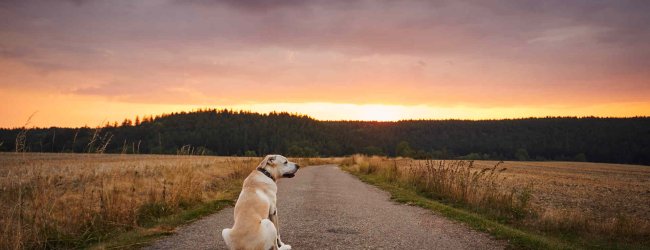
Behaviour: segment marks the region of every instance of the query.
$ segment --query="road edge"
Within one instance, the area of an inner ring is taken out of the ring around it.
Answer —
[[[371,176],[353,172],[340,165],[340,169],[366,183],[379,188],[389,193],[393,201],[410,205],[414,205],[432,211],[445,217],[462,223],[475,230],[487,233],[498,239],[507,240],[509,249],[582,249],[576,246],[558,239],[520,230],[487,218],[478,214],[465,210],[453,207],[419,195],[413,190],[406,189]]]

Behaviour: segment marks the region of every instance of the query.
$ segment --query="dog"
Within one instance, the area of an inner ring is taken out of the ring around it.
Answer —
[[[256,170],[252,171],[244,181],[242,189],[234,209],[234,225],[230,228],[222,229],[222,236],[229,249],[238,250],[284,250],[291,249],[291,246],[283,243],[280,238],[278,216],[276,203],[277,199],[277,188],[276,181],[281,178],[293,178],[300,166],[293,162],[288,161],[286,157],[279,155],[267,155],[257,167]]]

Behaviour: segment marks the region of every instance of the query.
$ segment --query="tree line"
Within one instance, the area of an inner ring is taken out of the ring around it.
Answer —
[[[340,156],[358,153],[373,155],[402,156],[415,158],[446,159],[533,160],[585,161],[640,164],[650,165],[650,117],[626,118],[556,117],[495,120],[408,120],[396,122],[352,121],[319,121],[303,115],[280,113],[261,114],[252,112],[209,109],[138,118],[133,121],[127,119],[120,123],[109,123],[101,127],[62,128],[58,127],[0,129],[0,151],[112,153],[191,154],[218,155],[261,155],[277,153],[293,156]]]

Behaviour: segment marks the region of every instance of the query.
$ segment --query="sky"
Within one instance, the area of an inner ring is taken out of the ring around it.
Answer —
[[[602,0],[465,0],[419,1],[267,0],[155,0],[143,1],[43,0],[0,0],[0,102],[0,127],[21,127],[33,113],[30,126],[92,126],[139,116],[209,108],[241,109],[259,112],[282,111],[305,114],[321,120],[482,119],[558,116],[650,116],[650,14],[650,1]]]

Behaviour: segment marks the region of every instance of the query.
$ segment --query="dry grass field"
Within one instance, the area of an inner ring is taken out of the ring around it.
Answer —
[[[425,195],[452,205],[464,207],[520,228],[571,240],[581,245],[598,244],[602,243],[615,248],[622,246],[635,246],[650,242],[650,167],[646,166],[595,163],[555,162],[435,161],[355,156],[345,161],[350,166],[349,171],[375,177],[384,182],[393,183],[408,188],[412,188]]]
[[[0,159],[0,248],[5,249],[84,247],[101,242],[117,234],[135,229],[164,230],[155,227],[158,220],[215,200],[229,200],[237,193],[242,179],[256,166],[260,158],[152,155],[1,153]],[[557,235],[567,235],[585,241],[596,238],[616,242],[648,242],[650,232],[650,166],[566,162],[510,162],[478,161],[474,162],[450,161],[432,161],[356,156],[345,160],[351,171],[380,177],[387,181],[418,190],[433,198],[464,207],[530,230]],[[343,159],[294,159],[302,165],[313,165],[339,162]]]
[[[233,193],[237,193],[242,179],[258,164],[261,158],[216,157],[204,156],[79,154],[1,153],[0,161],[0,249],[50,248],[64,248],[81,247],[100,242],[117,233],[155,225],[158,219],[212,201],[233,198]],[[321,163],[325,160],[311,159],[297,159],[303,165]]]
[[[605,223],[614,219],[630,219],[646,225],[650,222],[650,166],[596,163],[572,162],[505,162],[500,166],[508,169],[503,172],[504,180],[504,186],[511,186],[517,188],[530,187],[534,193],[531,198],[531,205],[539,210],[541,216],[551,218],[558,216],[576,219],[591,219]],[[483,161],[478,161],[474,163],[479,168],[493,166],[497,162]]]

